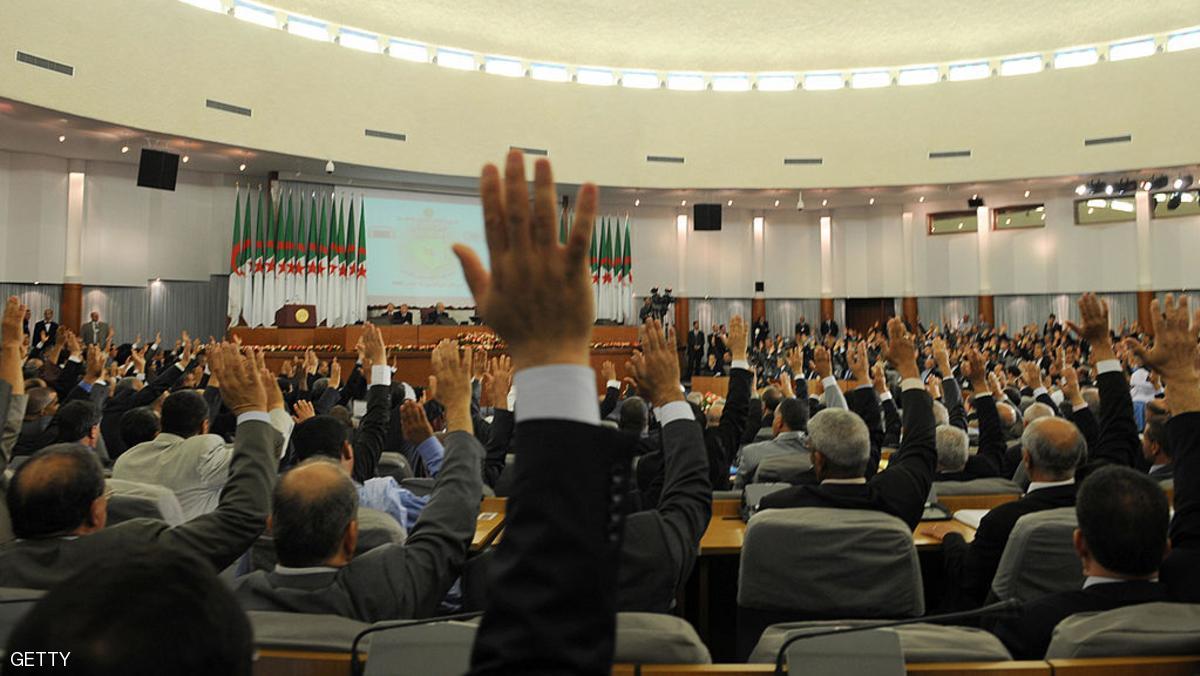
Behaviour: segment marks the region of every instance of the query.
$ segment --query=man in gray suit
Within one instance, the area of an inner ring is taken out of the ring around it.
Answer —
[[[275,490],[270,524],[278,561],[274,571],[256,571],[239,579],[235,593],[246,609],[333,614],[367,622],[429,616],[434,612],[461,572],[474,531],[482,492],[481,467],[484,449],[474,437],[471,413],[471,352],[460,358],[457,341],[442,341],[432,356],[439,398],[446,407],[447,433],[444,440],[445,457],[430,498],[405,543],[379,546],[356,558],[358,492],[348,473],[335,462],[321,458],[310,459],[283,476]]]
[[[85,345],[93,345],[104,346],[112,334],[112,329],[108,323],[100,321],[100,315],[98,311],[93,310],[90,314],[90,321],[81,325],[79,334]]]
[[[0,326],[0,414],[3,418],[3,429],[0,433],[0,474],[6,469],[11,458],[12,451],[21,430],[24,413],[28,402],[22,371],[23,357],[23,331],[22,324],[26,309],[15,296],[8,299]],[[0,543],[7,543],[14,537],[6,504],[0,504]],[[4,495],[4,484],[0,481],[0,498]]]
[[[236,346],[226,344],[209,350],[210,369],[220,378],[223,401],[238,418],[235,446],[230,465],[230,477],[216,510],[175,527],[155,519],[134,519],[106,529],[108,499],[103,472],[91,451],[74,444],[57,444],[40,451],[19,468],[9,484],[7,502],[17,540],[0,547],[0,586],[46,589],[89,567],[105,553],[148,541],[203,558],[220,571],[234,562],[264,530],[268,508],[268,497],[275,474],[279,436],[268,422],[264,377],[272,377],[259,371],[251,355],[241,356]]]
[[[735,479],[735,488],[741,488],[754,481],[759,465],[766,459],[779,456],[794,456],[796,463],[795,471],[799,473],[812,471],[811,454],[806,445],[805,431],[809,416],[808,403],[796,398],[788,398],[781,401],[775,411],[772,430],[775,435],[774,439],[748,445],[743,447],[737,473]]]

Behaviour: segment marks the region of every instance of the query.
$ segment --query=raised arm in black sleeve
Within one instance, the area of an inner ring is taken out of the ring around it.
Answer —
[[[877,473],[881,457],[881,449],[884,437],[879,400],[873,388],[869,386],[862,386],[849,391],[846,395],[847,404],[850,410],[862,418],[868,429],[870,437],[870,455],[864,476],[869,479]]]
[[[367,393],[367,408],[354,435],[354,459],[353,478],[360,483],[374,477],[383,448],[388,426],[391,404],[391,389],[389,385],[380,384],[369,387]]]

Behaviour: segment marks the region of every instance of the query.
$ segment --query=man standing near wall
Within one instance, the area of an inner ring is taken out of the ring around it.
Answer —
[[[98,345],[103,346],[112,335],[113,332],[109,324],[100,320],[100,315],[98,311],[94,310],[90,314],[90,321],[82,325],[79,333],[85,345]]]

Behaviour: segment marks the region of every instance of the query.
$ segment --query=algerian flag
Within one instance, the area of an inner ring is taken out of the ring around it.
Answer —
[[[319,215],[319,224],[316,244],[317,248],[315,269],[317,281],[317,297],[318,323],[325,323],[329,317],[328,290],[327,262],[329,248],[328,243],[329,239],[326,222],[326,214],[324,202],[324,195],[321,196]]]
[[[346,235],[345,259],[346,263],[346,276],[343,283],[344,289],[346,323],[349,325],[359,321],[359,310],[356,296],[357,292],[357,253],[355,233],[355,212],[353,198],[351,197]]]
[[[365,221],[365,198],[360,206],[357,259],[356,300],[360,320],[366,321],[367,317],[367,257]]]
[[[242,316],[246,326],[254,326],[254,320],[253,271],[255,254],[251,214],[251,195],[248,187],[247,197],[244,203],[244,211],[242,235],[242,245],[239,251],[239,257],[241,270],[243,299],[242,306]]]
[[[599,252],[597,238],[597,232],[598,226],[593,227],[591,235],[589,264],[592,277],[592,282],[594,298],[597,304],[597,313],[599,313],[599,286],[600,282],[599,261]]]
[[[240,187],[235,189],[235,209],[230,258],[227,311],[230,326],[236,325],[241,312],[242,300],[240,256],[241,243],[240,208]]]
[[[305,243],[305,303],[316,307],[318,303],[318,297],[316,267],[317,239],[318,232],[316,195],[314,191],[311,196]]]
[[[275,269],[276,265],[276,220],[273,214],[272,197],[268,191],[265,197],[265,245],[263,269],[264,287],[263,293],[262,322],[264,326],[272,325],[274,321],[276,281]]]
[[[283,283],[282,295],[278,299],[281,304],[293,303],[295,296],[295,268],[296,244],[295,239],[296,235],[293,214],[293,198],[290,189],[286,198],[286,221],[282,243],[282,268],[279,273]]]
[[[635,306],[634,308],[633,289],[631,235],[630,219],[627,214],[625,220],[625,235],[622,259],[625,286],[623,294],[626,322],[636,322],[637,314]]]
[[[621,229],[617,220],[614,235],[615,240],[613,261],[614,277],[614,294],[613,319],[620,323],[624,323],[624,304],[622,294],[624,286],[624,269],[622,263],[622,254],[623,250]]]
[[[254,288],[254,319],[253,326],[262,326],[264,314],[265,258],[265,237],[266,239],[264,204],[262,187],[258,192],[258,204],[255,228]]]

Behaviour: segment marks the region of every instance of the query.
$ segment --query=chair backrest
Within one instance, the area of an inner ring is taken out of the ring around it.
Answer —
[[[430,495],[436,482],[436,478],[423,477],[419,478],[408,478],[404,479],[399,482],[401,486],[417,496],[425,496]]]
[[[711,656],[707,647],[700,639],[692,625],[684,619],[672,615],[638,612],[620,612],[617,616],[617,630],[614,663],[654,664],[711,664]]]
[[[414,473],[407,459],[402,453],[394,452],[382,452],[377,467],[376,473],[380,476],[391,476],[397,479],[397,481],[404,479],[413,477]]]
[[[791,484],[771,482],[773,483],[755,483],[747,484],[744,489],[741,496],[743,500],[743,514],[745,518],[749,518],[758,509],[759,503],[763,497],[772,493],[789,488]]]
[[[152,518],[162,520],[172,526],[179,525],[185,521],[182,508],[174,492],[167,487],[155,484],[108,478],[107,485],[113,492],[108,502],[108,523],[112,525],[137,518]]]
[[[878,511],[826,508],[769,509],[755,515],[747,524],[738,579],[738,603],[740,607],[774,611],[794,611],[799,617],[841,617],[856,618],[915,617],[924,614],[924,597],[920,567],[910,528],[898,518]]]
[[[1009,537],[992,584],[992,593],[999,599],[1014,598],[1025,601],[1053,593],[1080,589],[1083,582],[1081,567],[1073,545],[1073,533],[1078,525],[1074,507],[1064,507],[1027,514],[1018,519]]]
[[[977,479],[966,481],[942,481],[934,482],[933,488],[937,496],[958,495],[1000,495],[1005,494],[1020,495],[1024,492],[1011,480],[1000,477]]]
[[[7,645],[9,636],[20,621],[33,607],[46,592],[42,590],[20,588],[0,587],[0,645]]]
[[[359,532],[356,547],[356,556],[383,545],[406,542],[407,532],[393,517],[383,512],[360,506],[358,513]],[[273,570],[278,560],[276,554],[272,536],[268,533],[263,533],[250,547],[250,570]]]
[[[348,652],[356,635],[371,625],[335,615],[296,613],[251,610],[247,612],[252,628],[256,648],[263,648],[336,652]]]
[[[899,636],[901,648],[906,662],[915,663],[969,662],[994,662],[1011,660],[1011,655],[1000,640],[989,632],[975,628],[918,623],[885,630],[896,632]],[[793,633],[862,625],[868,622],[864,620],[783,623],[770,626],[763,633],[749,658],[750,663],[773,663],[780,647]]]
[[[807,453],[788,453],[769,457],[760,462],[753,478],[753,483],[778,483],[795,484],[800,483],[804,476],[812,476],[812,464],[811,459]]]
[[[737,500],[741,500],[743,496],[743,489],[731,489],[727,490],[716,490],[712,491],[712,500],[725,500],[730,499]]]
[[[1169,603],[1149,603],[1096,613],[1086,613],[1069,616],[1056,626],[1045,659],[1060,659],[1137,656],[1194,655],[1200,653],[1200,605]]]

